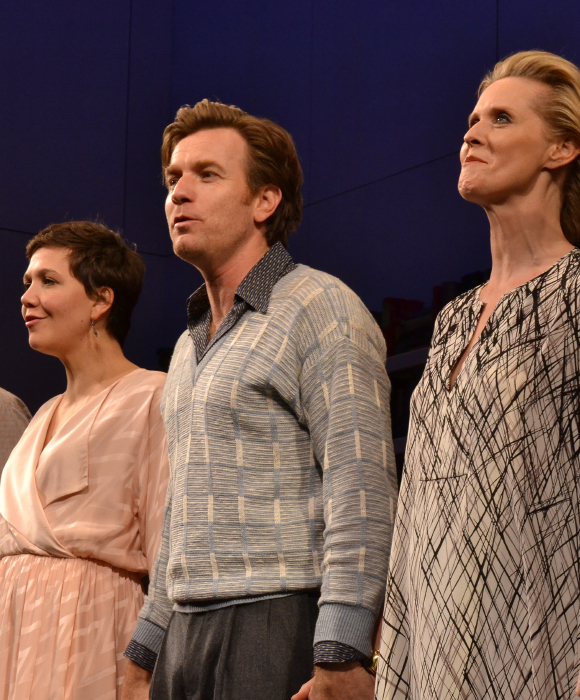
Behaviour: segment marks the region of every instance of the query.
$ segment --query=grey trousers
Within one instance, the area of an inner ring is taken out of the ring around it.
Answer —
[[[242,604],[202,613],[173,613],[160,652],[153,676],[150,694],[151,700],[288,700],[311,676],[313,665],[313,644],[314,630],[318,614],[317,601],[319,596],[317,592],[296,594],[288,597],[271,599],[248,604]]]

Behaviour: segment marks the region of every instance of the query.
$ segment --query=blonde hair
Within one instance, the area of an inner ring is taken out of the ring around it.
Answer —
[[[580,71],[577,66],[565,59],[552,53],[541,51],[526,51],[514,54],[497,63],[494,67],[484,78],[479,87],[478,96],[493,82],[508,77],[523,77],[538,81],[550,87],[550,97],[538,103],[537,109],[555,138],[567,138],[580,147]],[[560,218],[562,229],[569,242],[575,245],[580,244],[580,162],[578,157],[568,165],[568,172],[563,191],[563,200]]]

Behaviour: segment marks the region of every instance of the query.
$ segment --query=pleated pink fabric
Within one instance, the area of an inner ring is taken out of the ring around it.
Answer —
[[[60,396],[41,407],[9,458],[0,482],[0,700],[116,700],[120,695],[126,664],[123,653],[131,637],[143,599],[140,579],[153,566],[160,536],[168,474],[167,446],[159,407],[165,374],[136,369],[96,396],[65,423],[43,449],[48,427]]]
[[[0,617],[2,624],[0,635],[0,676],[3,680],[2,697],[21,700],[26,698],[42,700],[107,698],[113,700],[118,697],[125,670],[124,650],[129,642],[143,598],[137,575],[90,560],[55,558],[24,554],[2,558],[0,562]]]

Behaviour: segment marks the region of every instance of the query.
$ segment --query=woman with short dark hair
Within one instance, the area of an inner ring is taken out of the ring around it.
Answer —
[[[129,329],[131,314],[140,294],[145,267],[143,261],[119,236],[102,225],[81,221],[52,225],[33,238],[26,249],[30,264],[25,274],[22,310],[32,348],[59,358],[66,369],[67,389],[39,409],[6,464],[0,484],[0,700],[46,699],[89,700],[120,697],[126,661],[124,654],[143,602],[142,579],[153,565],[160,535],[168,471],[167,448],[159,404],[166,375],[141,369],[126,359],[121,348]]]
[[[499,63],[483,81],[461,150],[460,194],[483,207],[490,221],[492,269],[489,281],[452,301],[439,314],[425,371],[412,397],[410,428],[391,554],[377,683],[379,700],[492,700],[553,700],[572,697],[579,669],[578,642],[580,603],[578,556],[580,543],[580,252],[576,246],[580,239],[580,70],[564,58],[532,50],[516,54]]]

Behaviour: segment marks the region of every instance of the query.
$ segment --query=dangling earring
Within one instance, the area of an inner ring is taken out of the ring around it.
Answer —
[[[91,320],[91,325],[93,332],[96,337],[98,337],[98,333],[96,329],[94,324],[94,320]]]

